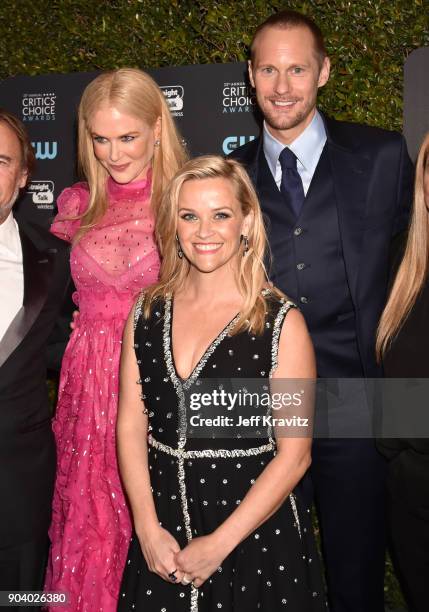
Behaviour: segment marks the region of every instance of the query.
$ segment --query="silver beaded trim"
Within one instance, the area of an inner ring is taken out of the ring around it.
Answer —
[[[164,355],[168,374],[177,393],[179,402],[178,411],[179,430],[178,433],[179,437],[178,444],[179,448],[183,448],[186,442],[186,431],[187,427],[186,420],[186,410],[185,397],[180,379],[177,376],[174,368],[171,348],[170,343],[171,311],[171,297],[170,295],[165,298],[165,307],[163,333],[163,343]]]
[[[209,346],[194,369],[189,377],[183,381],[179,378],[173,364],[172,350],[170,341],[171,333],[171,308],[172,302],[171,295],[167,295],[165,301],[165,310],[163,334],[163,340],[164,354],[168,373],[178,396],[179,402],[179,447],[183,448],[186,442],[186,432],[187,428],[186,415],[186,401],[184,391],[189,389],[198,377],[201,371],[216,348],[229,333],[232,329],[238,320],[240,315],[238,313],[234,318]]]
[[[278,354],[279,340],[282,324],[287,313],[292,307],[297,307],[292,301],[286,301],[283,297],[281,301],[282,304],[274,320],[273,329],[271,351],[271,368],[269,374],[269,378],[271,379],[278,365]],[[271,442],[273,442],[273,431],[271,425],[268,426],[268,436]]]
[[[192,541],[192,533],[187,496],[185,478],[185,469],[184,464],[185,458],[185,452],[181,449],[173,449],[173,448],[156,441],[150,434],[148,437],[149,444],[155,448],[164,452],[168,452],[163,448],[175,451],[179,454],[167,453],[179,458],[178,459],[178,480],[182,511],[184,519],[184,523],[185,531],[188,542]],[[190,606],[190,612],[198,612],[198,589],[191,585]]]
[[[278,365],[278,354],[279,340],[281,331],[281,327],[284,319],[288,311],[292,308],[297,308],[296,304],[290,300],[286,301],[285,302],[283,298],[283,303],[276,316],[273,327],[272,343],[271,352],[271,369],[269,375],[270,379],[272,377]]]
[[[134,311],[134,323],[133,327],[135,333],[137,325],[141,315],[144,298],[145,296],[144,291],[142,291],[139,296],[135,304]],[[142,380],[139,375],[139,379],[136,382],[140,387],[139,397],[144,405],[144,398],[145,400],[144,394],[142,388]],[[145,406],[143,409],[143,414],[147,415],[148,411]],[[138,349],[138,344],[136,344],[134,336],[134,349]],[[136,354],[137,364],[140,364],[141,362]]]
[[[295,520],[300,539],[302,539],[301,529],[298,511],[297,508],[295,495],[294,493],[290,493],[289,498],[292,509],[292,511],[294,515]]]
[[[139,296],[137,300],[135,305],[134,316],[134,331],[135,331],[140,317],[142,312],[143,303],[145,295],[144,291],[142,291]]]
[[[276,316],[273,328],[272,350],[271,348],[272,362],[269,377],[272,377],[278,365],[278,353],[279,341],[281,330],[281,326],[288,311],[292,308],[297,308],[296,304],[290,300],[283,303]],[[300,522],[294,493],[290,492],[289,499],[300,539],[302,539]]]
[[[155,448],[171,456],[181,459],[215,458],[235,458],[255,456],[275,450],[275,443],[269,443],[256,447],[241,449],[213,449],[189,450],[177,449],[160,442],[151,435],[148,435],[148,443]]]

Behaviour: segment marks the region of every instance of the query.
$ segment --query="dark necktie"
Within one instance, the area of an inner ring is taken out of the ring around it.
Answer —
[[[305,197],[301,178],[297,170],[297,159],[294,153],[287,147],[285,147],[280,154],[279,159],[282,171],[281,183],[280,190],[288,205],[296,217],[298,217],[300,213]]]

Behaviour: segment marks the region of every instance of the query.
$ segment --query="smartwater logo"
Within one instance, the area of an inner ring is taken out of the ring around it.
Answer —
[[[227,155],[239,147],[249,142],[253,141],[256,137],[252,135],[250,136],[229,136],[224,139],[222,147],[224,155]]]
[[[183,117],[184,97],[184,90],[183,86],[177,85],[172,86],[164,86],[160,87],[169,106],[172,116],[177,117]]]
[[[45,209],[54,210],[54,182],[49,180],[46,181],[31,181],[27,189],[27,193],[31,194],[33,203],[37,206],[38,209]]]
[[[52,142],[47,141],[43,142],[31,142],[35,152],[36,159],[41,160],[52,160],[57,157],[58,149],[57,142]]]

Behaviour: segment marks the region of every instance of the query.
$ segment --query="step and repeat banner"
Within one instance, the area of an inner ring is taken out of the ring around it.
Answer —
[[[55,213],[55,201],[62,189],[76,181],[76,110],[83,90],[98,72],[60,75],[52,74],[32,77],[24,76],[10,78],[0,83],[0,105],[20,117],[27,127],[36,152],[37,168],[27,192],[18,207],[17,213],[20,217],[48,226]],[[257,136],[260,122],[253,92],[247,82],[246,63],[235,63],[162,68],[148,71],[160,86],[192,155],[209,153],[226,154]],[[411,54],[405,64],[404,129],[411,155],[415,158],[420,142],[429,125],[429,48],[421,48]]]
[[[429,47],[422,47],[414,51],[410,54],[405,62],[404,71],[404,133],[410,154],[414,161],[417,156],[418,151],[425,134],[429,131]]]
[[[37,168],[25,196],[19,203],[17,213],[20,217],[48,226],[55,212],[55,201],[62,189],[77,180],[76,159],[76,117],[79,100],[86,85],[97,76],[98,72],[60,75],[55,74],[32,77],[22,76],[7,79],[0,84],[0,105],[15,114],[25,123],[34,146],[37,160]],[[235,148],[256,137],[259,131],[255,98],[247,83],[245,62],[239,63],[188,66],[147,70],[160,86],[168,102],[172,113],[192,155],[212,153],[227,154]]]

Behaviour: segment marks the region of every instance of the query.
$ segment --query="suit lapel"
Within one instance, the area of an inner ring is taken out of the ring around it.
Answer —
[[[331,132],[332,120],[329,120],[326,124],[328,139],[328,150],[338,211],[339,227],[347,275],[351,294],[356,304],[357,298],[357,287],[367,210],[368,190],[372,168],[370,158],[357,152],[355,148],[348,147],[338,143]]]
[[[39,251],[20,226],[20,234],[23,257],[24,289],[23,305],[12,321],[0,343],[0,368],[22,341],[40,313],[46,301],[53,267],[53,256],[52,251]]]

